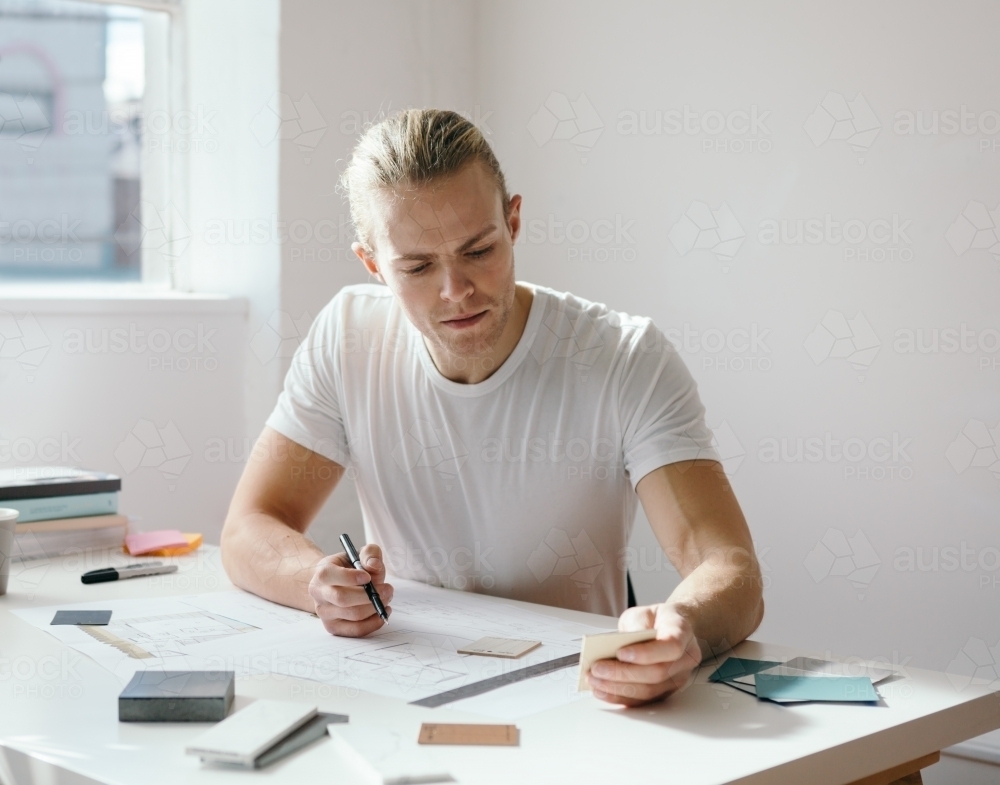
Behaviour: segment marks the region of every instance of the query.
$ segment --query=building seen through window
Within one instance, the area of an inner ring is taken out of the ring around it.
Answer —
[[[144,14],[152,13],[131,7],[59,0],[0,0],[0,280],[35,278],[86,278],[110,280],[139,280],[141,273],[141,160],[145,79]]]

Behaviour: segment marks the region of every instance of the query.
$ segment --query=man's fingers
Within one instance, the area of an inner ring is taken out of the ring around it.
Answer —
[[[638,606],[627,609],[620,617],[618,626],[619,632],[626,632],[639,631],[653,628],[656,620],[655,610],[653,606]]]
[[[318,589],[318,599],[335,606],[344,608],[357,607],[367,607],[373,614],[375,610],[363,587],[352,586],[320,585]],[[393,587],[389,584],[377,584],[375,587],[384,604],[391,602],[394,592]]]
[[[590,672],[594,677],[603,681],[622,682],[631,682],[654,685],[663,683],[671,677],[671,662],[662,662],[646,665],[635,665],[618,662],[614,660],[607,659],[594,662]]]
[[[360,560],[366,572],[371,576],[371,580],[377,584],[384,582],[386,573],[382,552],[380,547],[373,543],[364,546],[359,553]]]
[[[619,661],[640,664],[647,664],[678,661],[683,658],[686,648],[683,642],[676,638],[669,638],[664,640],[653,640],[627,646],[618,651],[616,656]]]
[[[385,623],[376,615],[362,621],[351,621],[335,617],[325,617],[321,612],[320,617],[326,630],[334,635],[342,637],[363,637],[381,628]]]
[[[318,564],[313,579],[322,584],[346,586],[362,586],[373,579],[368,572],[355,569],[351,566],[345,553],[340,553],[325,559]]]
[[[679,674],[664,681],[656,683],[648,683],[600,679],[592,673],[588,675],[588,680],[595,697],[603,700],[626,705],[635,705],[661,699],[683,688],[689,682],[690,674]]]
[[[664,697],[667,692],[661,684],[646,684],[627,682],[606,681],[594,678],[590,682],[590,686],[596,697],[607,700],[611,696],[637,702],[645,702]]]

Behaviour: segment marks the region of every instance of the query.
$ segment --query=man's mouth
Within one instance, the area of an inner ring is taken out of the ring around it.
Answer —
[[[465,329],[476,325],[487,315],[488,309],[482,311],[465,314],[449,319],[441,321],[443,325],[453,329]]]

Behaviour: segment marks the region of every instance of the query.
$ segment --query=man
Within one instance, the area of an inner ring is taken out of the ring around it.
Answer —
[[[616,615],[622,630],[655,628],[656,640],[630,646],[594,666],[589,678],[596,697],[631,706],[658,699],[684,686],[704,656],[750,635],[763,616],[759,571],[747,525],[713,449],[695,384],[679,356],[649,319],[635,318],[560,292],[515,282],[513,248],[521,226],[519,195],[509,196],[498,161],[477,128],[452,112],[408,110],[371,128],[359,142],[343,177],[358,238],[352,249],[379,284],[345,287],[318,316],[288,372],[285,388],[238,486],[222,534],[222,561],[235,584],[274,601],[316,613],[332,635],[365,636],[383,626],[361,586],[372,580],[390,610],[394,592],[386,573],[449,587]],[[626,548],[638,501],[683,581],[663,603],[626,609]],[[348,467],[357,483],[368,543],[360,552],[365,571],[353,569],[345,554],[324,555],[304,533]]]

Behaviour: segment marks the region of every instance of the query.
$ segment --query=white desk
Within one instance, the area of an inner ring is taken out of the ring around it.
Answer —
[[[780,785],[844,785],[922,758],[945,747],[1000,727],[1000,696],[974,686],[958,691],[944,674],[907,668],[907,678],[879,686],[884,706],[818,704],[781,707],[706,681],[708,669],[685,691],[651,707],[625,711],[590,698],[520,720],[520,747],[434,747],[456,780],[463,783],[561,783],[658,782],[689,785],[732,783]],[[122,687],[111,673],[10,613],[16,607],[67,604],[90,600],[197,593],[229,587],[214,547],[175,560],[182,568],[176,575],[83,586],[78,579],[82,570],[124,561],[121,554],[90,555],[85,566],[79,558],[16,566],[7,597],[0,598],[0,781],[6,769],[18,785],[100,782],[151,785],[246,783],[263,779],[273,783],[354,782],[357,778],[341,764],[328,738],[261,772],[239,772],[208,769],[182,751],[187,741],[205,729],[203,724],[138,724],[117,722],[117,696]],[[377,722],[415,738],[421,722],[491,722],[486,718],[446,708],[424,709],[365,693],[349,696],[320,683],[270,676],[237,680],[237,707],[260,697],[302,700],[318,704],[321,710],[349,714],[352,722]],[[809,653],[748,641],[736,649],[739,655],[778,660]],[[535,611],[607,626],[605,617],[519,603]],[[898,769],[893,777],[863,781],[879,784],[907,772]]]

